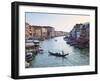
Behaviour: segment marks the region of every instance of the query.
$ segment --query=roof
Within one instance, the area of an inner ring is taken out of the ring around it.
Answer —
[[[48,26],[44,26],[32,25],[32,27],[41,28],[52,28],[54,27]]]

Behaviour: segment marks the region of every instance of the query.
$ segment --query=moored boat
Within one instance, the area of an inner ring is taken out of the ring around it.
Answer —
[[[31,53],[26,53],[25,58],[26,61],[28,62],[32,61],[32,53],[30,52]]]

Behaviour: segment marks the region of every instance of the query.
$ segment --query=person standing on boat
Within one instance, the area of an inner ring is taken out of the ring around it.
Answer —
[[[62,55],[64,55],[64,51],[62,51]]]

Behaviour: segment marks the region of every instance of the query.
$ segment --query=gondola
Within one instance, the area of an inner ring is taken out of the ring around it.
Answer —
[[[69,53],[65,54],[55,53],[49,51],[47,52],[51,55],[62,57],[66,57],[64,56],[69,55]]]

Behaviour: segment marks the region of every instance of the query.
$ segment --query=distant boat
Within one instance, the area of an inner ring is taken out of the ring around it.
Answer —
[[[57,41],[56,38],[55,41]]]
[[[38,53],[43,54],[43,50],[44,51],[40,46],[39,51],[40,52]]]
[[[52,55],[62,57],[66,57],[64,56],[69,55],[69,53],[65,54],[62,52],[62,54],[60,53],[54,53],[49,51],[49,54]]]
[[[43,51],[43,50],[40,46],[39,51]]]

